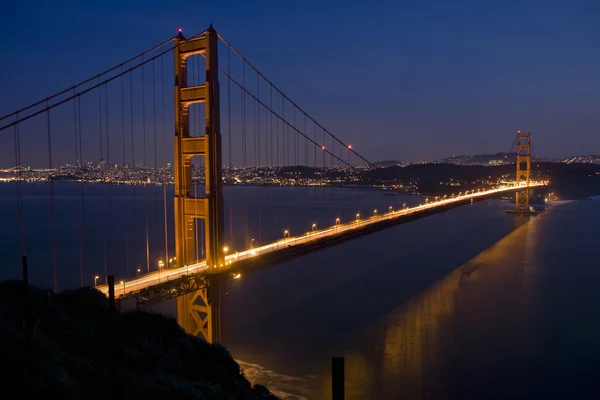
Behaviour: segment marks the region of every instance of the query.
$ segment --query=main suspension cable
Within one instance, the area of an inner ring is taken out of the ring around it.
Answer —
[[[174,40],[177,37],[175,36],[160,44],[133,57],[94,76],[70,87],[60,91],[51,96],[31,104],[18,110],[4,116],[0,117],[0,121],[13,116],[20,114],[27,110],[49,101],[68,92],[88,83],[105,75],[132,62],[141,57],[161,47]]]

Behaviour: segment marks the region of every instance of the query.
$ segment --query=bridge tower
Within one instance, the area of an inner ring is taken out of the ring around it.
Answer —
[[[516,179],[517,185],[525,185],[527,188],[523,190],[516,192],[516,199],[515,206],[517,212],[529,212],[529,205],[530,189],[528,188],[530,183],[531,161],[531,134],[518,131],[516,146],[517,144],[516,165]]]
[[[196,336],[201,335],[209,342],[221,342],[221,311],[220,300],[225,285],[217,271],[224,264],[223,241],[224,237],[221,146],[218,69],[218,47],[217,34],[212,25],[205,33],[197,37],[186,39],[180,32],[175,41],[174,55],[175,61],[175,86],[174,91],[175,113],[174,160],[175,196],[174,201],[175,235],[176,266],[181,267],[195,263],[196,245],[195,219],[204,219],[206,246],[206,261],[209,274],[206,282],[203,289],[177,298],[177,313],[178,323],[189,333]],[[191,56],[205,56],[206,79],[203,85],[196,86],[188,86],[187,59]],[[205,103],[205,135],[198,137],[190,137],[189,108],[194,103]],[[205,194],[199,197],[193,197],[191,158],[195,156],[204,156],[205,184]]]

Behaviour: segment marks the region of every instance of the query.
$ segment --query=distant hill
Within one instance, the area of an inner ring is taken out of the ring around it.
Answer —
[[[516,159],[516,153],[498,152],[500,153],[490,154],[460,155],[443,158],[430,163],[464,165],[497,166],[507,164],[513,164]],[[555,158],[535,156],[531,159],[535,162],[548,162],[572,164],[600,164],[600,155],[581,155],[564,158]],[[372,163],[378,167],[404,166],[421,163],[412,163],[393,160],[391,161],[379,161]]]
[[[392,167],[373,169],[365,172],[364,179],[365,183],[393,185],[399,183],[413,181],[419,193],[437,195],[452,192],[451,187],[439,184],[451,180],[461,184],[460,190],[457,186],[456,191],[477,187],[477,182],[502,180],[505,176],[514,179],[515,169],[514,163],[494,166],[474,165],[461,165],[449,163],[428,163],[426,164],[416,164],[405,167],[392,166]],[[556,192],[560,198],[581,198],[600,194],[600,166],[588,163],[571,164],[556,162],[536,162],[532,167],[532,178],[544,177],[550,180],[551,189]]]
[[[377,161],[372,164],[376,166],[377,167],[384,167],[399,166],[406,165],[407,163],[394,160],[389,160],[387,161]]]

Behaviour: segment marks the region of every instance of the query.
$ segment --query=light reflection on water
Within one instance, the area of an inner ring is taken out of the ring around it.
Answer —
[[[329,356],[343,354],[346,359],[346,399],[432,399],[529,398],[558,395],[568,398],[577,393],[577,398],[593,398],[599,391],[591,376],[600,364],[598,342],[600,314],[597,310],[600,302],[595,285],[581,280],[586,275],[600,278],[600,272],[591,267],[600,259],[600,250],[597,246],[597,229],[592,222],[600,216],[600,207],[592,204],[565,203],[525,223],[524,219],[488,247],[411,296],[403,298],[403,289],[410,287],[399,282],[395,306],[382,313],[375,311],[381,297],[388,295],[385,282],[397,279],[385,269],[374,268],[372,274],[379,274],[380,292],[373,293],[371,301],[376,318],[365,319],[365,312],[342,306],[350,297],[331,288],[335,286],[348,286],[346,282],[317,283],[328,288],[312,293],[329,313],[351,314],[356,311],[356,330],[339,322],[344,319],[331,314],[329,324],[324,324],[320,313],[308,318],[297,315],[299,310],[315,303],[301,298],[274,307],[273,315],[262,309],[259,324],[264,324],[265,329],[249,329],[233,336],[244,335],[250,344],[246,347],[234,340],[231,349],[240,359],[251,360],[297,377],[303,398],[330,399]],[[300,334],[309,337],[302,341],[284,313],[296,315],[296,323],[314,322],[315,333],[299,328]],[[429,255],[421,254],[422,258],[450,264],[457,259],[429,249]],[[274,289],[267,284],[254,283],[252,292],[240,290],[245,295],[261,296],[261,291]],[[571,275],[569,260],[577,260],[580,276]],[[328,307],[322,299],[327,299],[343,307]],[[268,381],[273,389],[280,387],[277,378]],[[278,339],[285,331],[278,323],[288,327],[288,336]],[[286,393],[300,393],[284,384]],[[568,244],[569,237],[577,238],[577,243]],[[440,271],[439,264],[430,267]],[[363,287],[369,288],[370,282],[365,282]],[[421,266],[414,261],[412,268]],[[571,314],[580,315],[576,321]],[[472,239],[463,237],[465,243]]]

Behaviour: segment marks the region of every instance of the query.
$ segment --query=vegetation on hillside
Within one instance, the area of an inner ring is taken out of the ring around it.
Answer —
[[[96,399],[277,399],[259,384],[253,388],[227,350],[222,346],[208,344],[200,339],[187,335],[174,320],[154,313],[135,311],[111,314],[106,297],[94,289],[84,288],[57,294],[31,286],[25,287],[20,281],[0,282],[0,351],[3,367],[2,379],[4,393],[23,398]]]

